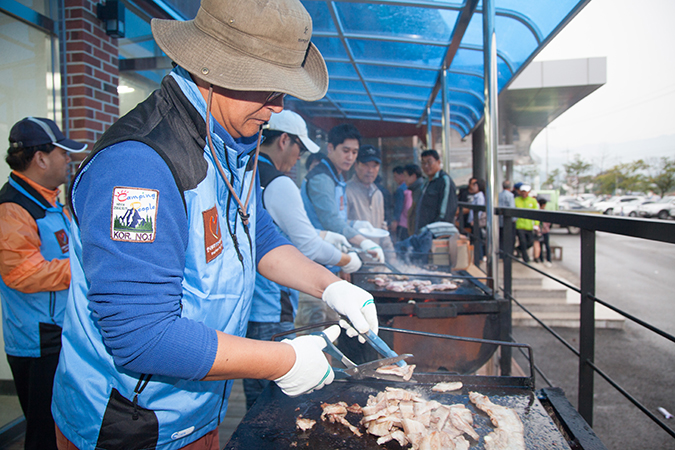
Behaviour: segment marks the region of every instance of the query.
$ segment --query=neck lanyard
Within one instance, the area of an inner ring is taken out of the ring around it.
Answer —
[[[212,142],[212,139],[210,129],[210,114],[213,89],[213,85],[210,84],[207,102],[206,121],[207,141],[215,161],[216,165],[224,180],[229,190],[238,204],[239,205],[238,212],[242,220],[243,226],[248,226],[250,216],[247,210],[252,191],[253,186],[255,183],[255,178],[257,171],[258,160],[262,135],[262,131],[260,129],[256,149],[253,169],[252,178],[245,202],[243,204],[227,177],[220,163]]]

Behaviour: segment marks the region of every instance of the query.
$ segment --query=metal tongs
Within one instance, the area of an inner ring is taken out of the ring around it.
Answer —
[[[328,336],[323,331],[315,334],[323,338],[326,343],[326,347],[324,348],[324,352],[341,362],[345,367],[344,369],[338,368],[333,368],[337,378],[351,378],[357,380],[368,378],[374,378],[389,381],[402,381],[401,377],[394,375],[381,374],[376,371],[379,367],[396,364],[399,365],[406,365],[405,359],[414,356],[410,354],[397,355],[394,351],[388,350],[393,354],[385,358],[357,365],[353,362],[340,350],[333,344]],[[371,343],[375,349],[379,352],[377,346]],[[375,342],[369,340],[364,336],[370,342]]]

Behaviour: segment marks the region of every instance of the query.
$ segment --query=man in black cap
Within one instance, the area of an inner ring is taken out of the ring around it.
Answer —
[[[51,119],[26,117],[12,127],[9,138],[10,146],[5,159],[12,171],[7,182],[0,191],[0,294],[2,309],[5,349],[26,423],[25,449],[56,449],[55,427],[51,412],[52,386],[61,347],[61,330],[70,279],[69,251],[70,216],[57,199],[60,185],[68,182],[68,165],[71,160],[68,152],[80,152],[86,150],[86,145],[67,139]]]
[[[367,237],[375,240],[388,255],[393,255],[393,245],[386,229],[384,206],[384,198],[382,193],[375,183],[378,176],[381,163],[381,150],[370,145],[360,146],[356,161],[355,172],[351,179],[346,184],[346,192],[348,209],[347,214],[350,221],[355,221],[352,225]]]

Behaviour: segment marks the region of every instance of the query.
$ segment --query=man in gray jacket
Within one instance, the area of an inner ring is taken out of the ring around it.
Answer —
[[[515,203],[514,196],[511,190],[511,184],[510,180],[505,180],[502,184],[503,190],[499,193],[498,198],[498,207],[515,208]],[[504,217],[500,215],[499,220],[500,231],[499,238],[499,246],[500,250],[503,249],[503,223]]]

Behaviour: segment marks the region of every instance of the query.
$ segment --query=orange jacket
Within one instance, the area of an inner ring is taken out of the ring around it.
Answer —
[[[7,286],[20,292],[31,293],[46,291],[56,291],[68,289],[70,284],[70,270],[69,259],[55,259],[51,261],[45,260],[40,251],[41,242],[36,222],[30,214],[22,207],[14,203],[2,203],[0,207],[0,275]],[[35,189],[54,206],[56,201],[60,189],[49,190],[31,180],[17,172],[12,172],[17,176],[23,179]],[[70,217],[68,211],[64,212]]]

